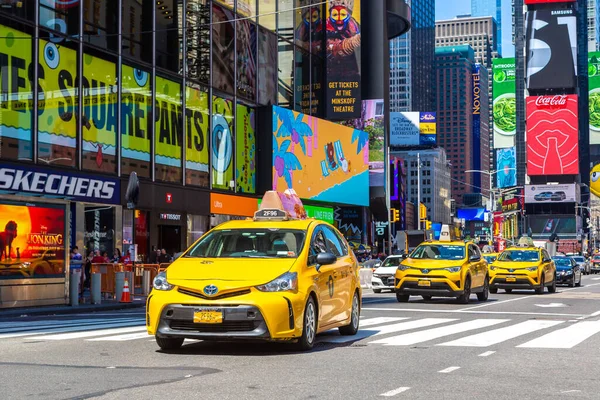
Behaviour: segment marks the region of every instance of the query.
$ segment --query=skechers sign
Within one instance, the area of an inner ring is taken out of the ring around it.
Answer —
[[[37,194],[46,195],[50,197],[65,198],[73,200],[87,201],[101,203],[120,204],[120,188],[118,180],[104,178],[100,179],[78,174],[58,172],[29,167],[25,168],[0,164],[0,191],[23,194]]]

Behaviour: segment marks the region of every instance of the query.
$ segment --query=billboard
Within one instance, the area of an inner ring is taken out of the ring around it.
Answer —
[[[480,81],[481,77],[481,64],[474,64],[472,68],[472,85],[473,89],[472,108],[472,138],[473,142],[472,147],[472,161],[473,159],[472,169],[477,170],[481,170],[481,85]],[[481,192],[481,174],[477,173],[473,177],[473,184],[476,192]]]
[[[575,235],[579,230],[581,224],[575,216],[555,215],[533,215],[527,217],[529,228],[534,237],[548,237],[553,234],[557,234],[560,238],[560,234],[569,235]]]
[[[330,0],[325,3],[327,8],[326,35],[326,98],[325,112],[328,120],[346,120],[361,117],[361,100],[360,85],[361,81],[360,68],[360,58],[361,36],[360,16],[361,0],[346,1]]]
[[[25,278],[65,277],[65,230],[66,226],[65,215],[65,210],[63,206],[24,204],[14,203],[8,204],[0,204],[0,226],[2,230],[2,247],[0,247],[0,277]]]
[[[466,220],[467,221],[485,221],[485,208],[470,208],[468,209],[457,209],[457,218]]]
[[[574,184],[550,185],[525,185],[525,203],[533,204],[548,203],[571,203],[580,201],[580,194],[578,186]]]
[[[311,200],[365,206],[369,206],[369,146],[368,133],[306,115],[274,105],[272,109],[273,117],[273,190],[283,192],[288,189],[294,189],[300,198]]]
[[[526,103],[527,125],[527,161],[528,175],[573,175],[579,173],[578,124],[578,100],[577,95],[550,95],[546,96],[528,96]]]
[[[506,58],[502,59],[493,59],[493,81],[492,85],[493,95],[493,105],[492,109],[493,119],[493,146],[495,149],[508,148],[515,146],[516,123],[516,88],[515,79],[516,75],[515,62],[515,58]]]
[[[560,10],[546,9],[526,12],[526,85],[529,90],[575,88],[577,84],[577,20],[575,11],[571,8],[565,8]]]
[[[524,4],[528,5],[535,4],[540,4],[557,3],[561,3],[574,2],[577,0],[525,0],[524,3]]]
[[[600,52],[590,52],[588,57],[589,97],[589,130],[590,144],[600,144]]]
[[[437,139],[437,117],[435,112],[390,112],[390,145],[399,147],[406,146],[435,146]]]
[[[238,193],[256,193],[256,144],[255,121],[255,111],[254,109],[238,103],[237,105],[236,124],[236,184]]]
[[[512,148],[497,149],[496,154],[497,188],[505,188],[515,186],[517,185],[516,156],[516,147],[510,147]]]

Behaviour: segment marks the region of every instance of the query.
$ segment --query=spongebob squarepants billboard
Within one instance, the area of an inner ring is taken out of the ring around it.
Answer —
[[[367,133],[286,109],[273,106],[273,189],[282,192],[292,187],[302,199],[335,203],[369,206],[369,185],[368,168],[369,154]]]

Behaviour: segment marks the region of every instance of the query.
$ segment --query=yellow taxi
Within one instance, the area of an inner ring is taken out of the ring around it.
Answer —
[[[517,246],[506,248],[489,267],[490,279],[490,293],[497,293],[498,289],[504,289],[507,293],[511,293],[513,289],[534,289],[537,294],[544,294],[544,287],[548,287],[548,292],[553,294],[556,290],[556,267],[554,262],[546,250],[541,248],[535,247],[531,238],[521,238]]]
[[[343,335],[354,335],[358,331],[362,295],[359,278],[358,262],[344,237],[330,224],[313,219],[293,219],[294,210],[284,210],[279,192],[267,192],[254,218],[241,221],[231,221],[220,225],[203,236],[163,272],[157,275],[147,302],[147,332],[155,337],[159,348],[167,350],[180,348],[185,338],[208,340],[242,340],[295,341],[301,350],[312,349],[318,333],[335,328]]]
[[[395,289],[398,302],[408,302],[411,295],[420,295],[426,300],[430,300],[434,296],[457,298],[460,303],[468,303],[472,293],[476,293],[479,300],[484,302],[489,298],[487,264],[478,247],[474,243],[449,239],[449,231],[442,229],[442,234],[439,241],[426,241],[421,244],[406,258],[399,265],[395,275]]]

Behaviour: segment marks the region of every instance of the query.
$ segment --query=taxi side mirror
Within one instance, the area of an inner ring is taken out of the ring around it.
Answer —
[[[319,271],[321,267],[321,266],[334,264],[337,260],[336,256],[333,254],[329,252],[324,252],[326,253],[319,253],[316,258],[316,270]]]

